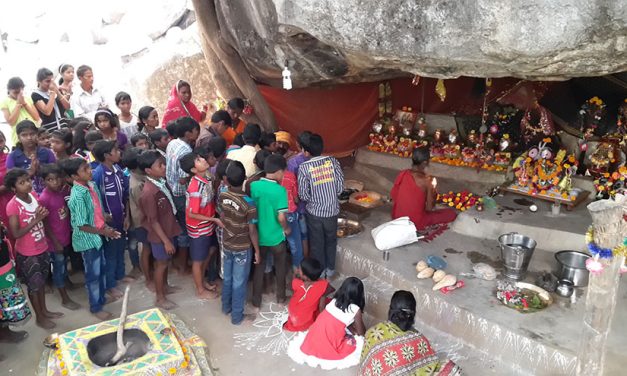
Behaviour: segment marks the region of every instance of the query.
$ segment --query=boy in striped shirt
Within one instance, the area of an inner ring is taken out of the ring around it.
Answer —
[[[214,193],[212,182],[207,177],[208,170],[212,167],[209,162],[216,163],[211,152],[211,162],[194,152],[193,152],[185,155],[179,161],[181,169],[192,177],[187,189],[186,216],[186,223],[188,235],[191,239],[190,250],[190,257],[192,261],[192,274],[198,297],[206,300],[218,298],[217,287],[208,283],[203,282],[204,273],[211,258],[217,253],[218,245],[215,229],[216,225],[223,227],[222,223],[215,215]]]
[[[70,158],[61,164],[64,171],[73,181],[73,185],[68,203],[72,229],[72,244],[74,251],[81,254],[84,262],[85,276],[85,281],[91,313],[101,320],[107,320],[111,317],[111,313],[104,311],[103,306],[105,302],[105,258],[104,258],[102,237],[110,239],[120,239],[121,233],[106,225],[97,186],[92,182],[92,170],[88,162],[80,158]]]
[[[323,276],[329,279],[334,276],[337,241],[337,219],[340,208],[338,196],[343,190],[344,182],[344,176],[340,164],[335,158],[328,156],[321,156],[324,146],[322,137],[317,134],[312,134],[309,139],[309,144],[305,146],[305,157],[312,157],[300,165],[298,171],[298,192],[300,199],[306,203],[306,211],[308,235],[312,256],[318,260],[324,267]]]

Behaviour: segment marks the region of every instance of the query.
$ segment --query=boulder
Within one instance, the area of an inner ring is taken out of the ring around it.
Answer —
[[[187,0],[153,0],[148,3],[144,1],[130,2],[125,15],[120,21],[119,25],[130,33],[137,33],[149,36],[151,39],[156,40],[165,34],[169,28],[176,25],[187,12]]]
[[[516,1],[506,0],[468,0],[462,1],[440,0],[354,0],[332,1],[304,0],[203,0],[215,3],[222,35],[239,52],[251,74],[256,80],[278,86],[282,67],[288,59],[293,66],[292,76],[295,87],[323,83],[370,81],[394,76],[415,74],[440,78],[455,78],[460,76],[497,77],[509,76],[537,80],[564,80],[574,77],[603,75],[627,70],[627,1],[533,0]]]

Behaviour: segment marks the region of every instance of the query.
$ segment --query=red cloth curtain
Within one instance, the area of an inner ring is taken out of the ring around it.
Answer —
[[[368,134],[372,124],[378,116],[378,83],[359,83],[320,88],[310,88],[286,90],[265,86],[258,86],[274,114],[280,129],[287,131],[295,137],[303,131],[308,130],[321,135],[325,143],[324,153],[339,156],[345,156],[351,153],[355,149],[368,143]]]
[[[378,82],[372,83],[346,84],[320,88],[308,88],[288,90],[266,86],[258,87],[273,111],[280,129],[290,132],[294,138],[302,131],[307,130],[320,134],[325,140],[325,153],[340,156],[348,155],[357,148],[367,144],[371,125],[378,117]],[[394,111],[405,106],[412,107],[412,111],[419,112],[422,100],[424,103],[424,112],[455,115],[481,115],[483,102],[482,78],[461,77],[457,79],[445,80],[446,94],[445,101],[441,101],[435,92],[436,78],[421,78],[419,85],[412,85],[412,78],[397,78],[389,81],[392,89],[392,102]],[[488,97],[488,103],[498,100],[502,103],[511,103],[525,109],[527,104],[541,98],[549,84],[540,82],[525,82],[515,78],[494,78]]]

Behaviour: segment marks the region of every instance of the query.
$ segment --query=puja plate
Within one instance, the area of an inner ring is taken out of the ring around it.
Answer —
[[[364,228],[362,224],[358,221],[344,218],[338,218],[337,223],[338,221],[337,236],[339,238],[347,238],[355,236],[363,232]]]
[[[507,307],[515,310],[522,313],[530,313],[535,312],[546,309],[548,307],[554,302],[549,292],[536,285],[524,282],[517,282],[512,285],[524,292],[524,290],[530,291],[537,294],[537,295],[543,304],[543,308],[522,308],[513,304],[509,303],[509,304],[503,300],[497,297],[500,302]],[[498,293],[501,291],[497,291],[497,295]]]

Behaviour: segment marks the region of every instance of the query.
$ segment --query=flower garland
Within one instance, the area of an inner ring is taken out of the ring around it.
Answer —
[[[534,109],[528,108],[521,120],[521,127],[523,130],[523,137],[526,143],[530,142],[538,135],[549,136],[555,134],[554,126],[547,110],[536,103],[536,107]],[[536,125],[533,124],[532,113],[534,111],[539,111],[539,118]]]
[[[592,256],[592,257],[586,260],[586,268],[594,275],[599,275],[604,269],[606,265],[599,260],[610,260],[616,256],[627,256],[627,237],[623,242],[623,244],[618,246],[613,249],[599,247],[594,241],[594,231],[591,226],[586,233],[585,238],[588,250]],[[625,265],[621,265],[621,273],[627,272]]]
[[[547,165],[549,167],[546,171],[543,163],[537,163],[536,170],[537,176],[542,180],[548,181],[552,181],[556,178],[559,178],[559,175],[562,171],[562,167],[558,165],[554,165],[550,162],[548,162]]]

